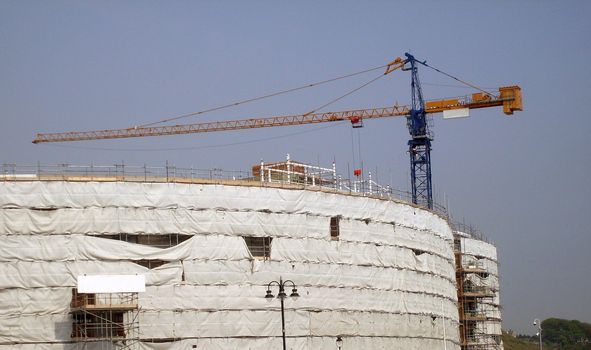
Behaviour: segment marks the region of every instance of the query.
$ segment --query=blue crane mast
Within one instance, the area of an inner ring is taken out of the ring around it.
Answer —
[[[405,53],[406,58],[403,62],[411,67],[402,68],[402,70],[411,72],[411,91],[412,97],[410,114],[407,117],[407,125],[411,138],[408,142],[411,168],[412,203],[432,209],[433,207],[431,162],[430,154],[432,137],[429,131],[425,109],[425,103],[423,98],[421,86],[419,78],[417,65],[426,63],[417,60],[410,53]]]

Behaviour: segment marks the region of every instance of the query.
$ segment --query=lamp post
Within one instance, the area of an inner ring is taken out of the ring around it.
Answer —
[[[533,324],[535,326],[537,326],[538,330],[537,334],[535,334],[539,336],[539,344],[540,350],[543,350],[542,335],[542,329],[541,322],[538,318],[534,319]]]
[[[266,292],[265,298],[270,302],[274,297],[271,291],[271,286],[276,284],[279,288],[279,292],[277,296],[280,300],[281,306],[282,333],[283,346],[283,350],[286,350],[285,326],[284,309],[284,300],[287,296],[284,288],[286,284],[290,283],[292,286],[292,292],[288,297],[295,298],[299,297],[299,294],[297,292],[296,286],[294,282],[290,280],[283,281],[281,276],[279,282],[275,281],[272,281],[268,284],[268,288]]]
[[[341,350],[343,344],[343,340],[342,340],[341,336],[337,336],[336,341],[336,343],[338,350]]]

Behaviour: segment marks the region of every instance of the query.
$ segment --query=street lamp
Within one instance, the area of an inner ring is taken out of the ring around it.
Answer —
[[[284,289],[285,285],[289,283],[292,285],[292,293],[288,296],[292,298],[297,298],[300,296],[297,292],[296,286],[294,282],[290,280],[283,281],[281,276],[279,282],[275,281],[271,281],[268,285],[268,288],[266,292],[265,298],[270,302],[274,297],[271,291],[271,285],[276,284],[279,288],[279,292],[277,296],[280,300],[281,304],[282,333],[283,346],[283,350],[286,350],[285,328],[284,309],[284,300],[287,296]]]
[[[536,335],[539,336],[539,344],[540,350],[543,350],[542,335],[542,329],[541,322],[540,320],[536,318],[533,322],[533,325],[538,327],[538,331]]]
[[[336,343],[338,350],[341,350],[343,344],[343,340],[342,340],[341,336],[337,336],[336,341]]]

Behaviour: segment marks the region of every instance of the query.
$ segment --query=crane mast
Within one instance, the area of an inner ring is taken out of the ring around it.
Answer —
[[[431,164],[430,154],[432,137],[429,133],[424,101],[418,73],[417,60],[410,53],[405,53],[407,59],[404,61],[410,64],[410,68],[402,68],[402,70],[410,70],[411,74],[411,108],[410,113],[407,117],[407,125],[411,138],[408,142],[410,159],[411,172],[412,200],[414,204],[419,205],[433,209]]]

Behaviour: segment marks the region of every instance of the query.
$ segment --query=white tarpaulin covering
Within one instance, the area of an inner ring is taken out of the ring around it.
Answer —
[[[85,208],[89,207],[106,208],[110,207],[131,208],[158,208],[167,209],[182,208],[195,210],[218,209],[234,211],[263,210],[278,213],[312,213],[317,215],[330,216],[346,214],[346,218],[361,219],[371,218],[375,221],[393,222],[420,230],[429,230],[436,235],[452,241],[452,232],[446,221],[434,214],[411,206],[398,204],[391,201],[362,197],[354,197],[332,193],[297,190],[285,190],[254,187],[165,183],[129,183],[119,182],[107,183],[54,181],[54,182],[33,181],[29,182],[3,182],[0,194],[0,208]]]
[[[497,261],[497,256],[496,247],[489,243],[482,241],[470,238],[462,238],[463,254],[487,258],[494,261]]]
[[[267,301],[264,297],[267,283],[280,277],[297,282],[300,299],[285,301],[289,348],[300,350],[331,348],[337,335],[342,335],[346,348],[381,349],[431,349],[442,346],[445,340],[448,349],[459,349],[457,301],[451,230],[445,220],[430,212],[390,201],[320,192],[237,186],[135,183],[53,182],[0,182],[0,349],[69,349],[72,324],[70,304],[77,277],[84,275],[146,275],[146,292],[139,295],[140,348],[148,350],[197,348],[202,349],[273,349],[280,346],[281,323],[278,300]],[[117,235],[122,233],[139,235],[184,234],[192,237],[170,248],[161,248],[102,238],[101,235]],[[266,262],[253,258],[242,236],[273,237],[270,257]],[[341,216],[339,241],[331,240],[329,228],[331,216]],[[137,264],[145,260],[164,261],[162,266],[150,269]],[[100,343],[88,344],[88,349],[100,349]]]
[[[484,314],[487,321],[477,322],[472,326],[474,335],[472,340],[477,343],[497,346],[497,340],[501,335],[501,318],[499,292],[499,279],[496,247],[489,243],[473,238],[466,234],[462,234],[461,243],[463,252],[462,259],[462,265],[467,268],[487,271],[484,273],[474,273],[466,275],[464,280],[470,283],[472,286],[483,287],[492,292],[492,296],[485,298],[481,298],[475,306],[475,311]]]

